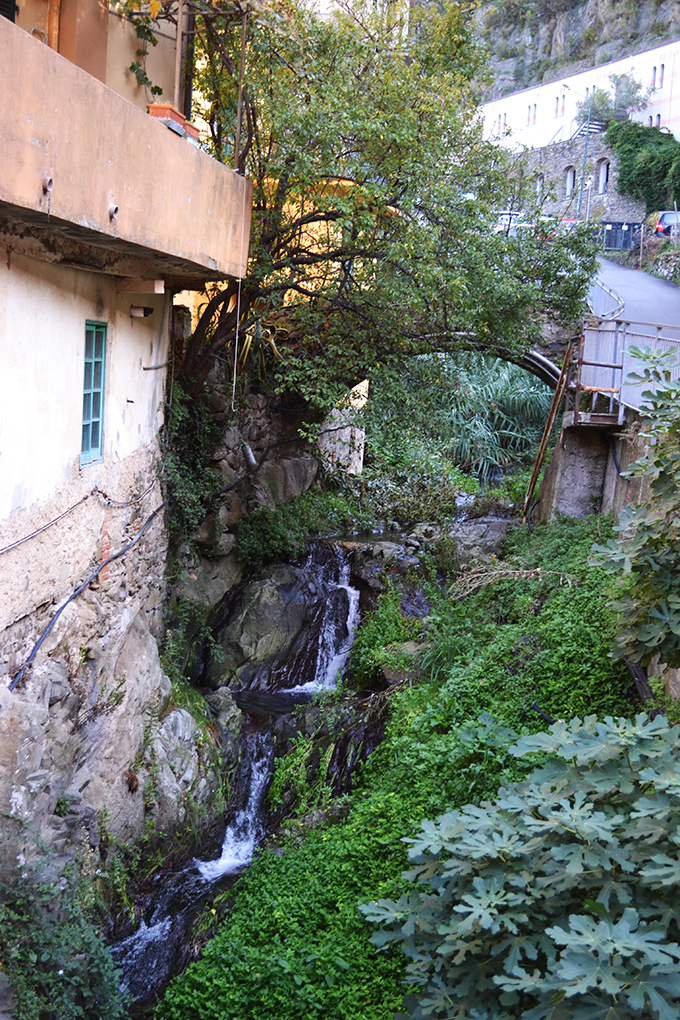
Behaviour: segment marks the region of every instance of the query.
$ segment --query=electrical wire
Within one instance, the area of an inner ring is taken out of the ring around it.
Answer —
[[[238,353],[238,338],[240,317],[242,278],[239,278],[238,283],[236,317],[234,359],[233,366],[232,403],[232,411],[236,411],[235,401]],[[240,253],[239,266],[242,266],[243,256],[244,230],[246,183],[245,178],[243,180],[243,204],[241,222],[242,222],[241,231]]]
[[[166,499],[153,512],[131,542],[99,564],[95,571],[84,581],[58,609],[38,639],[26,661],[13,679],[8,688],[11,692],[15,688],[34,659],[37,653],[58,619],[67,606],[98,576],[102,569],[125,554],[137,543],[159,513],[166,507],[170,499]]]
[[[40,636],[27,659],[15,676],[7,689],[11,691],[15,688],[36,656],[39,650],[65,608],[96,578],[103,568],[126,554],[139,540],[155,518],[170,502],[169,496],[152,513],[133,540],[121,549],[100,563],[96,569],[69,597],[56,612]],[[209,494],[212,498],[230,491],[237,487],[240,483],[258,472],[263,465],[271,450],[277,447],[298,442],[298,437],[278,441],[265,448],[260,461],[255,467],[231,483],[216,492]],[[103,493],[95,487],[87,497],[97,492]],[[144,493],[133,502],[139,501],[150,489],[146,489]]]
[[[0,548],[0,555],[7,552],[34,537],[40,534],[61,520],[86,501],[92,496],[96,494],[100,495],[112,506],[118,508],[123,508],[134,505],[142,500],[154,486],[157,480],[154,479],[143,493],[134,499],[124,502],[115,500],[102,490],[96,486],[88,493],[78,501],[58,516],[22,538],[18,539],[4,547]]]

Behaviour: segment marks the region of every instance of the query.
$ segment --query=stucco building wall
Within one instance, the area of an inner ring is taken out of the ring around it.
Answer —
[[[504,145],[517,150],[526,147],[536,148],[569,139],[579,126],[575,119],[578,107],[595,87],[610,92],[612,75],[630,74],[646,89],[652,86],[654,90],[647,108],[631,116],[643,124],[651,123],[670,130],[676,137],[680,137],[680,39],[561,78],[556,81],[532,87],[482,105],[485,136],[497,139]]]
[[[98,274],[68,269],[17,256],[5,256],[0,262],[0,446],[0,549],[44,526],[97,487],[119,504],[137,500],[131,508],[111,507],[105,498],[96,493],[51,529],[3,554],[0,560],[0,632],[46,605],[55,605],[74,589],[107,548],[114,551],[123,542],[128,525],[162,501],[156,479],[157,433],[161,425],[166,369],[143,370],[168,361],[169,295],[144,295],[143,302],[154,311],[145,318],[131,318],[129,308],[141,298],[116,291],[115,280]],[[85,327],[87,319],[107,323],[102,459],[84,466],[80,463]],[[17,666],[39,620],[5,640],[0,659],[0,674]],[[165,561],[163,554],[150,568],[153,581],[160,582]]]

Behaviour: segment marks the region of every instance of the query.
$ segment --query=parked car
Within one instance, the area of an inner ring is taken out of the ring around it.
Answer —
[[[501,210],[495,214],[496,218],[492,228],[493,234],[506,234],[510,236],[515,236],[515,229],[519,222],[524,221],[524,213],[516,210]]]
[[[673,226],[680,223],[680,212],[672,211],[660,211],[655,218],[656,221],[652,231],[657,235],[670,235]]]

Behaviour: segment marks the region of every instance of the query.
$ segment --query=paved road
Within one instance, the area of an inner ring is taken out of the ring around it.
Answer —
[[[598,279],[618,294],[624,301],[624,309],[621,318],[642,322],[649,322],[680,327],[680,287],[640,271],[621,266],[601,257]]]

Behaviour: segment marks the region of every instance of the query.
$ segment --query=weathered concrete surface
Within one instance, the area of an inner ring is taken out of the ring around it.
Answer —
[[[598,429],[581,426],[565,429],[563,436],[563,444],[558,441],[553,451],[541,483],[538,495],[539,505],[533,519],[543,521],[552,520],[562,514],[578,518],[582,518],[600,509],[606,468],[609,455],[610,442],[607,434]]]
[[[175,282],[198,277],[204,280],[244,275],[248,252],[252,184],[166,128],[87,73],[4,18],[0,24],[0,94],[3,98],[2,173],[0,177],[0,203],[10,208],[27,224],[48,225],[55,259],[60,235],[99,245],[111,253],[131,257],[147,254],[147,276],[158,272],[164,254],[176,260]],[[87,140],[87,144],[73,144],[76,139]],[[108,272],[122,271],[114,264]],[[171,276],[169,264],[163,278]]]

